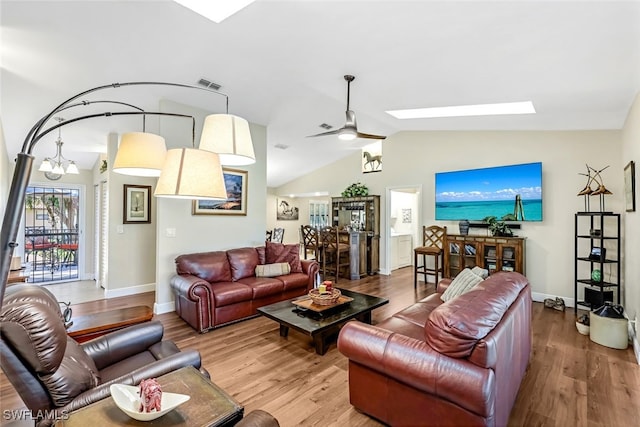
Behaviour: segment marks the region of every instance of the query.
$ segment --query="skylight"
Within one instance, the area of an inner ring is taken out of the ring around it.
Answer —
[[[217,0],[213,1],[193,0],[173,0],[177,3],[217,23],[221,22],[225,19],[254,2],[256,0]]]
[[[456,117],[473,116],[496,115],[525,114],[534,114],[536,111],[531,101],[523,102],[500,103],[439,107],[385,111],[389,114],[399,119],[435,118],[444,117]]]

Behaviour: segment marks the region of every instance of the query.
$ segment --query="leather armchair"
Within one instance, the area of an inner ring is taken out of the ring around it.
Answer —
[[[109,386],[114,383],[136,385],[143,379],[162,375],[185,366],[193,366],[208,376],[207,372],[201,368],[200,354],[195,350],[180,351],[173,341],[163,341],[163,325],[159,322],[150,322],[129,327],[80,344],[67,336],[60,307],[54,296],[42,286],[21,285],[7,289],[0,315],[0,355],[2,359],[2,369],[36,420],[36,426],[50,426],[60,416],[110,396]]]

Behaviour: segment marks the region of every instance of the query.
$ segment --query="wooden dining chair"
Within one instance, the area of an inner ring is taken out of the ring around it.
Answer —
[[[266,232],[266,236],[265,241],[269,241],[270,242],[272,241],[273,231],[271,230],[267,230]]]
[[[318,249],[319,251],[319,234],[317,229],[309,225],[301,225],[301,241],[303,249],[304,255],[304,259],[307,259],[308,255],[308,252],[312,252],[314,259],[318,260],[319,258]]]
[[[338,283],[340,273],[343,268],[349,269],[350,265],[349,250],[349,244],[341,242],[338,227],[327,227],[320,230],[321,254],[321,267],[324,280],[327,280],[330,273],[334,275],[334,282]]]
[[[438,283],[440,273],[443,273],[444,267],[444,262],[440,263],[440,259],[443,254],[443,250],[446,238],[447,227],[431,226],[423,226],[423,246],[414,248],[414,288],[417,288],[417,278],[418,274],[424,275],[424,279],[425,285],[428,281],[428,274],[435,275],[435,283]],[[433,257],[433,267],[427,266],[427,257]],[[419,256],[422,256],[422,266],[418,265]]]
[[[283,243],[284,229],[285,228],[274,228],[272,237],[272,241],[278,243]]]

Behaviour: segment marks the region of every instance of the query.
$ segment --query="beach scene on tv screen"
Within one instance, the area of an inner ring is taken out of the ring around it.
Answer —
[[[518,221],[542,221],[542,178],[541,163],[530,163],[468,170],[436,173],[435,179],[436,207],[435,220],[461,220],[480,221],[489,216],[494,216],[500,219],[506,215],[514,215]]]

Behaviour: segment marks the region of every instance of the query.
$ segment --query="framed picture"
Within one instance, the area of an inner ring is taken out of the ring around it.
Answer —
[[[124,224],[147,223],[151,222],[150,216],[151,204],[151,186],[137,185],[132,185],[124,184],[123,222]]]
[[[293,205],[293,201],[285,199],[279,198],[277,200],[277,205],[276,220],[299,220],[299,208]]]
[[[247,215],[247,209],[248,173],[247,171],[223,168],[223,172],[227,196],[227,200],[194,200],[192,203],[192,215]]]
[[[382,170],[382,141],[377,141],[362,148],[362,156],[361,167],[362,173],[381,172]]]
[[[624,169],[624,181],[625,203],[626,211],[631,212],[636,210],[635,195],[635,165],[634,161],[630,161]]]

